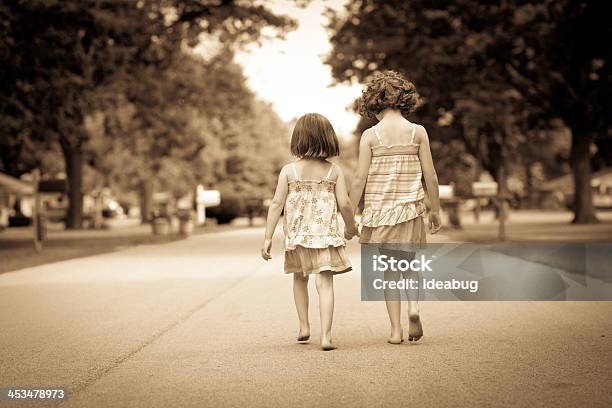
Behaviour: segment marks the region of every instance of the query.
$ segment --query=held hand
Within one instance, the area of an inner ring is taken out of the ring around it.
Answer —
[[[430,234],[435,234],[440,230],[441,226],[441,220],[439,212],[430,212],[428,218],[428,222],[429,226]]]
[[[267,261],[268,260],[272,259],[271,255],[270,255],[272,243],[271,239],[265,239],[264,243],[261,250],[261,255],[263,259]]]
[[[360,234],[358,229],[356,226],[352,228],[345,228],[344,237],[347,240],[351,240],[353,237],[361,235]]]

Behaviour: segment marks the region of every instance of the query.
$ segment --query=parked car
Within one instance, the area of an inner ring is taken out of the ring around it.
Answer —
[[[208,217],[216,219],[219,224],[227,224],[236,218],[244,214],[245,213],[246,205],[245,201],[242,197],[230,192],[222,192],[221,197],[220,204],[215,207],[207,208],[206,211]]]

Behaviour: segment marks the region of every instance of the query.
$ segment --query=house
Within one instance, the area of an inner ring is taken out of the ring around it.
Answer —
[[[543,203],[545,207],[571,207],[574,195],[574,182],[572,174],[568,174],[545,182],[540,186],[540,191],[543,195]],[[593,203],[596,209],[612,209],[612,168],[607,168],[591,174],[591,185],[593,197]]]
[[[14,210],[15,205],[19,199],[19,204],[24,208],[19,208],[23,212],[31,212],[31,208],[35,191],[34,184],[20,180],[3,173],[0,173],[0,230],[1,230],[9,226],[9,218]]]

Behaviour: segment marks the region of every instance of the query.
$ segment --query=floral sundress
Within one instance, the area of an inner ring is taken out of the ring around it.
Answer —
[[[345,253],[345,241],[339,232],[337,208],[335,193],[336,182],[330,179],[334,167],[332,163],[325,179],[303,180],[299,178],[294,163],[291,163],[294,179],[288,182],[288,193],[285,201],[283,226],[285,237],[285,273],[301,273],[306,275],[328,271],[335,273],[347,272],[351,270],[351,265]]]

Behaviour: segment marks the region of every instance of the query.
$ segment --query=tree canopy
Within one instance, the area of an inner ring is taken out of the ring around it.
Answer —
[[[398,70],[414,81],[426,103],[415,117],[427,127],[435,127],[437,138],[458,138],[479,163],[496,178],[504,177],[519,160],[524,168],[542,157],[541,151],[530,147],[533,133],[554,138],[557,118],[571,129],[574,138],[572,160],[577,187],[576,220],[585,223],[593,218],[589,186],[589,146],[594,136],[603,138],[609,135],[610,99],[609,47],[605,44],[610,32],[603,9],[603,2],[566,1],[504,1],[476,2],[464,0],[432,2],[428,1],[398,1],[356,0],[348,3],[345,12],[334,14],[331,24],[333,49],[327,60],[336,80],[365,82],[374,71],[384,69]]]
[[[40,163],[36,155],[44,146],[60,145],[69,182],[70,203],[68,226],[79,227],[82,210],[82,170],[84,162],[101,163],[89,146],[90,136],[85,124],[104,111],[106,133],[111,140],[150,162],[149,170],[156,172],[172,167],[165,157],[196,157],[204,147],[195,128],[196,116],[206,112],[207,120],[218,121],[217,109],[249,110],[251,98],[236,67],[224,60],[210,62],[229,65],[224,72],[214,65],[207,71],[190,55],[190,49],[203,42],[216,42],[231,52],[232,46],[258,40],[264,27],[274,27],[279,36],[294,26],[292,20],[274,14],[259,4],[228,0],[217,2],[177,0],[119,0],[93,1],[69,0],[29,1],[9,0],[0,4],[0,75],[4,78],[0,90],[0,122],[3,126],[1,169],[17,176]],[[130,132],[120,132],[119,122],[136,122],[122,125],[130,127]],[[234,103],[222,103],[221,99],[235,93]],[[204,83],[194,85],[192,75],[197,77]],[[109,114],[117,114],[117,118],[109,119]],[[218,82],[211,85],[212,77]]]

